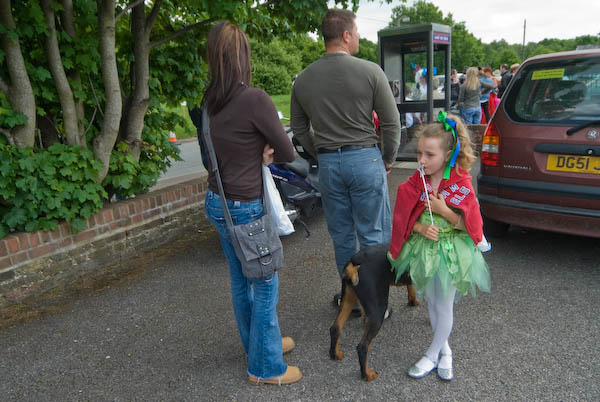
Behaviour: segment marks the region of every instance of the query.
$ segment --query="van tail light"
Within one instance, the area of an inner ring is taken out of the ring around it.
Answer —
[[[499,132],[494,123],[493,118],[489,123],[482,139],[482,146],[481,161],[484,165],[491,166],[498,166],[499,148],[499,141],[500,137]]]

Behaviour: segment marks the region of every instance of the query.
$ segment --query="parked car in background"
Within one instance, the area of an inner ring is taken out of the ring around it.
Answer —
[[[478,179],[478,192],[486,234],[499,235],[506,231],[510,224],[531,228],[600,238],[600,49],[540,55],[526,60],[513,78],[487,128],[482,141],[481,170]]]

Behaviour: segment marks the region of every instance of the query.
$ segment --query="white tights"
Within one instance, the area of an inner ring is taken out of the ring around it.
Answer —
[[[426,299],[432,328],[434,334],[432,342],[425,354],[432,361],[437,362],[440,352],[445,355],[452,354],[448,341],[453,325],[453,311],[454,297],[457,290],[453,287],[448,288],[446,296],[443,293],[442,286],[439,278],[436,274],[427,286],[425,290]]]

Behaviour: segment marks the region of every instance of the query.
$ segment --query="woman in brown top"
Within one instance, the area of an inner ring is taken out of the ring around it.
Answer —
[[[207,53],[211,79],[204,95],[203,105],[207,108],[210,119],[210,132],[218,162],[226,199],[234,225],[249,223],[260,218],[263,212],[261,163],[274,161],[281,163],[292,161],[294,157],[292,145],[281,125],[273,102],[264,91],[249,86],[251,78],[250,59],[250,47],[246,36],[240,28],[227,22],[221,22],[212,28],[208,36]],[[259,279],[244,278],[240,262],[235,253],[224,216],[214,174],[210,172],[205,204],[207,217],[216,228],[229,266],[232,297],[234,313],[241,339],[248,358],[248,370],[249,380],[255,383],[287,384],[297,381],[303,376],[297,367],[285,365],[282,354],[292,349],[295,344],[290,337],[281,338],[276,309],[278,298],[278,273]]]

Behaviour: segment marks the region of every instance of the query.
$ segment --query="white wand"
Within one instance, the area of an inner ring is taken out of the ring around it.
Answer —
[[[423,184],[425,193],[425,197],[427,201],[428,208],[431,221],[431,224],[434,225],[430,201],[425,179],[424,169],[422,164],[418,164],[418,170],[422,179]]]

